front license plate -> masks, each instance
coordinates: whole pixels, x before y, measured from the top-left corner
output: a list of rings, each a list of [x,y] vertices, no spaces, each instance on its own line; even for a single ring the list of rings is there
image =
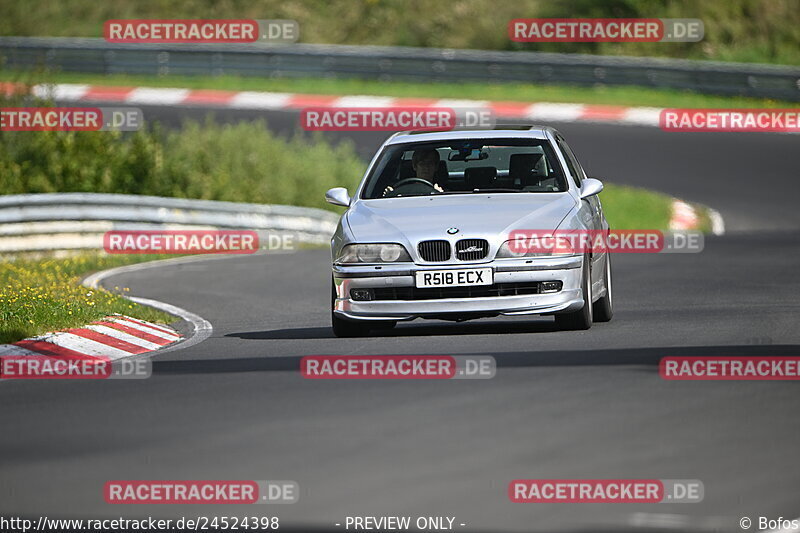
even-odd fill
[[[437,271],[416,271],[416,288],[450,287],[479,285],[491,285],[493,282],[491,268],[480,268],[476,269],[443,270]]]

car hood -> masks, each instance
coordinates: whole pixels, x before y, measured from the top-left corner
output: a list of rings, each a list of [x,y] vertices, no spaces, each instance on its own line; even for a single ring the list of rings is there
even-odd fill
[[[464,238],[476,237],[489,238],[500,236],[504,237],[512,230],[555,230],[561,222],[576,205],[572,196],[567,193],[530,193],[472,194],[369,200],[360,201],[347,213],[347,222],[356,242],[401,242],[407,240],[412,243],[431,238],[446,238],[448,228],[458,228],[458,236]]]

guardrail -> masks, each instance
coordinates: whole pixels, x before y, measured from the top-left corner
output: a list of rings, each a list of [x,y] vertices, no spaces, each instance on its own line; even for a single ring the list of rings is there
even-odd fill
[[[289,77],[356,77],[382,80],[562,83],[586,86],[605,85],[630,85],[656,88],[685,89],[703,93],[773,98],[800,102],[800,67],[665,59],[526,52],[506,52],[398,47],[297,44],[284,45],[120,44],[108,43],[101,39],[0,37],[0,55],[6,67],[25,68],[40,66],[75,72],[122,74]]]
[[[0,253],[15,252],[90,249],[102,249],[104,232],[110,231],[198,229],[245,229],[258,231],[261,243],[268,243],[270,235],[292,235],[296,242],[327,243],[335,230],[338,218],[337,214],[319,209],[278,205],[269,205],[116,194],[76,193],[51,193],[0,196]]]

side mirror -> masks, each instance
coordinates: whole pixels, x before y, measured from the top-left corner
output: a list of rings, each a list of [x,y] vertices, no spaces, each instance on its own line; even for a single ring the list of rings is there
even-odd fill
[[[326,192],[325,198],[328,203],[335,205],[347,207],[350,205],[351,198],[349,196],[347,189],[342,187],[337,187],[331,189]]]
[[[592,178],[587,178],[582,181],[582,185],[580,189],[580,198],[584,199],[597,194],[601,192],[604,187],[602,182],[596,179]]]

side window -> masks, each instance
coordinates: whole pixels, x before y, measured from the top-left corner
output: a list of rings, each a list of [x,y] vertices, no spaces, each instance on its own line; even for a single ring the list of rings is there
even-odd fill
[[[583,170],[573,152],[562,138],[558,136],[558,144],[564,154],[571,174],[575,177],[578,187],[582,187],[582,180],[585,176]]]

